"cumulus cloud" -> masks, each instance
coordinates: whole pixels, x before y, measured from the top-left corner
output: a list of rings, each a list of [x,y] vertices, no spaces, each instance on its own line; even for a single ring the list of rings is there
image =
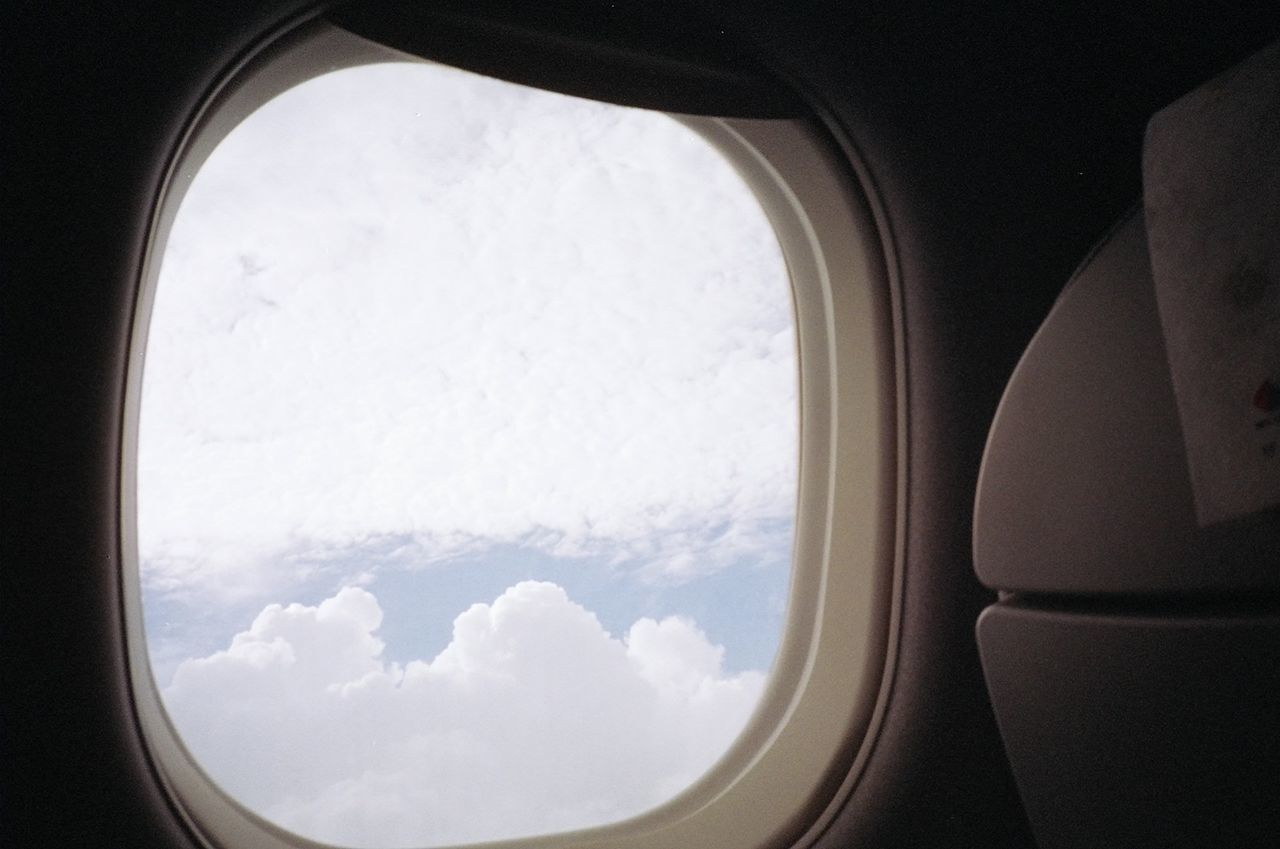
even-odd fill
[[[789,545],[767,529],[789,521],[795,505],[796,369],[787,274],[770,224],[739,176],[704,141],[666,116],[571,99],[427,65],[402,64],[350,69],[310,81],[267,104],[224,140],[191,184],[165,251],[146,355],[139,446],[140,544],[149,588],[212,595],[282,589],[298,579],[303,555],[409,535],[432,557],[494,543],[519,543],[566,555],[606,555],[651,577],[683,580],[764,545]]]
[[[704,773],[740,732],[764,686],[760,672],[726,675],[721,651],[687,618],[639,619],[622,638],[607,634],[593,614],[575,603],[556,584],[530,581],[512,586],[491,604],[476,604],[455,618],[451,643],[437,656],[400,665],[383,661],[378,601],[368,590],[349,586],[316,606],[270,605],[222,651],[183,662],[162,695],[175,726],[209,775],[248,807],[307,837],[348,846],[440,845],[552,832],[616,821],[662,803]]]

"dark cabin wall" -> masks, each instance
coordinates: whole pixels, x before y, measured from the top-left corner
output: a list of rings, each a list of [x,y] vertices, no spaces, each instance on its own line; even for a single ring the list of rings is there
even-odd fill
[[[725,37],[794,90],[863,161],[903,296],[910,405],[907,557],[898,670],[886,723],[861,784],[822,844],[828,847],[1029,846],[1030,842],[991,716],[974,647],[973,622],[989,597],[972,576],[969,547],[972,495],[986,430],[1006,377],[1074,265],[1137,197],[1141,131],[1151,111],[1278,36],[1274,4],[1054,4],[988,3],[969,8],[922,2],[718,2],[652,3],[657,14],[721,24]],[[17,2],[0,9],[0,421],[1,516],[0,846],[192,846],[164,805],[132,726],[121,646],[117,511],[119,420],[126,339],[146,224],[166,162],[189,115],[219,75],[249,43],[309,7],[302,1]],[[543,3],[579,26],[619,3]],[[484,0],[497,15],[517,6]]]

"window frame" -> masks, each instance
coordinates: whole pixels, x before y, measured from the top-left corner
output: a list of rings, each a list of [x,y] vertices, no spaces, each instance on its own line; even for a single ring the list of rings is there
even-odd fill
[[[809,845],[820,833],[852,790],[876,735],[894,665],[902,564],[903,469],[900,322],[873,216],[848,162],[814,120],[754,120],[671,115],[712,144],[733,164],[757,196],[778,236],[792,282],[800,369],[800,458],[791,588],[782,640],[761,703],[734,745],[710,771],[671,801],[628,820],[578,831],[487,843],[491,847],[662,849],[673,846],[723,847]],[[174,157],[154,212],[135,308],[126,382],[121,475],[122,580],[128,670],[136,720],[156,775],[190,829],[208,846],[271,849],[324,846],[275,826],[230,798],[205,775],[167,718],[149,663],[142,615],[136,513],[138,415],[150,313],[166,239],[187,185],[217,144],[249,113],[278,94],[310,78],[345,67],[389,61],[421,61],[315,20],[274,38],[229,73],[193,120]]]

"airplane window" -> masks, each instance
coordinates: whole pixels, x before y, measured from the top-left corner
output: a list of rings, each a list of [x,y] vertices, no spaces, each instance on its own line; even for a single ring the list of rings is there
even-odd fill
[[[402,62],[353,67],[311,79],[264,104],[221,142],[190,183],[164,246],[146,339],[137,446],[137,527],[142,606],[151,671],[170,721],[196,762],[231,797],[271,822],[307,838],[351,847],[441,845],[551,833],[615,822],[665,803],[701,777],[725,753],[756,710],[785,626],[797,504],[798,370],[791,284],[777,237],[756,197],[730,163],[697,133],[668,116],[546,93],[429,64]]]

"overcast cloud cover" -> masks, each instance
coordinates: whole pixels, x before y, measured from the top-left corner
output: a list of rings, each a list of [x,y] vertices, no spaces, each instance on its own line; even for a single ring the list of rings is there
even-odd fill
[[[708,145],[669,118],[541,93],[426,65],[386,65],[347,70],[311,81],[269,103],[227,138],[194,180],[166,247],[146,357],[139,448],[139,529],[144,591],[157,674],[174,721],[210,774],[253,808],[308,836],[350,845],[447,843],[602,823],[639,812],[681,790],[723,752],[755,705],[766,670],[733,671],[731,632],[709,636],[679,608],[638,615],[730,570],[768,570],[785,593],[796,479],[796,369],[788,284],[774,235],[748,189]],[[451,638],[434,645],[383,646],[381,589],[394,573],[435,576],[484,567],[486,552],[530,551],[572,569],[595,570],[647,602],[611,632],[555,583],[525,580],[457,606]]]

